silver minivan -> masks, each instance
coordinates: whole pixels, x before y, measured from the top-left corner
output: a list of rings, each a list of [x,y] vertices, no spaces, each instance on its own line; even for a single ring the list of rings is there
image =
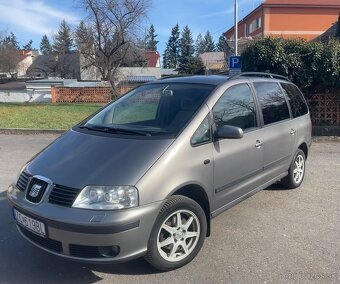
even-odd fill
[[[277,182],[288,188],[295,188],[301,185],[305,174],[305,164],[311,143],[311,122],[308,108],[300,90],[286,78],[277,75],[256,73],[243,73],[235,76],[188,76],[168,78],[141,86],[117,99],[71,129],[38,154],[24,166],[15,182],[8,189],[8,199],[19,231],[23,237],[41,249],[69,259],[100,263],[112,263],[125,261],[142,256],[156,268],[164,271],[178,268],[190,262],[199,252],[206,237],[210,235],[210,222],[212,218],[257,192]]]

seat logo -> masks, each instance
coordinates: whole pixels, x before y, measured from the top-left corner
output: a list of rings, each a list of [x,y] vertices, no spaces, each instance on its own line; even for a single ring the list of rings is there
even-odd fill
[[[42,187],[42,185],[36,184],[34,184],[31,189],[29,195],[30,196],[33,198],[36,198],[39,194]]]

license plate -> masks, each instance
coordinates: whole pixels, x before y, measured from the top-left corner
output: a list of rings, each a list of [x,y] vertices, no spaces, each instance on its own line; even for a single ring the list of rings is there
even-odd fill
[[[46,238],[47,236],[46,231],[45,224],[41,222],[31,218],[23,214],[15,209],[13,209],[14,211],[14,217],[15,219],[18,223],[32,232],[42,237]]]

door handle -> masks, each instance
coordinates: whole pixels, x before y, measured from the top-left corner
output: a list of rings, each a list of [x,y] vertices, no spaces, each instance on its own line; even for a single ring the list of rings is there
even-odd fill
[[[291,135],[295,135],[296,134],[296,130],[295,129],[291,129],[290,133]]]
[[[263,142],[259,140],[256,140],[255,147],[257,148],[261,148],[261,147],[263,144]]]

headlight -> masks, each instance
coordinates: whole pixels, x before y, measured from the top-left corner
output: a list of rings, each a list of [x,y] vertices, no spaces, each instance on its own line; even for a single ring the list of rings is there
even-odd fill
[[[81,192],[73,204],[72,208],[73,207],[77,208],[110,210],[119,209],[130,208],[138,206],[138,192],[136,188],[131,186],[86,186]]]

